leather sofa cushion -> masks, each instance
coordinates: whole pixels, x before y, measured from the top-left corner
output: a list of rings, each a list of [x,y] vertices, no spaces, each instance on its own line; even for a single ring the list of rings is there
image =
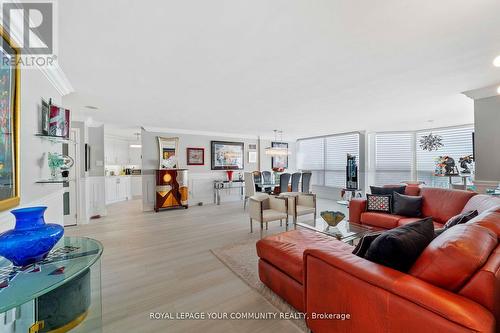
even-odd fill
[[[337,240],[333,237],[309,230],[300,229],[290,231],[267,237],[258,241],[256,245],[257,251],[257,255],[262,259],[271,264],[301,284],[303,283],[303,254],[306,249],[322,249],[328,251],[328,249],[340,249],[352,252],[354,247],[343,242]]]
[[[500,239],[500,211],[486,211],[468,222],[465,224],[475,224],[487,228],[496,234],[498,239]]]
[[[422,211],[422,215],[432,217],[434,221],[441,223],[445,223],[452,217],[460,213],[464,208],[467,203],[476,193],[468,191],[444,189],[440,188],[422,188],[420,193],[423,198]]]
[[[444,232],[430,243],[409,271],[410,274],[429,283],[451,291],[458,291],[475,273],[485,263],[489,256],[497,245],[497,238],[491,230],[477,225],[469,224],[464,224],[455,226]]]
[[[463,209],[461,213],[476,210],[477,210],[479,214],[483,213],[485,211],[495,207],[500,207],[500,197],[495,197],[488,195],[482,194],[478,194],[480,195],[476,195],[469,200]]]
[[[401,218],[398,222],[398,226],[405,225],[409,223],[415,222],[424,219],[422,218]],[[443,224],[433,221],[434,229],[438,229],[443,228]]]
[[[360,219],[362,224],[366,224],[381,228],[388,229],[394,228],[398,226],[398,221],[405,217],[401,216],[378,212],[363,212]]]

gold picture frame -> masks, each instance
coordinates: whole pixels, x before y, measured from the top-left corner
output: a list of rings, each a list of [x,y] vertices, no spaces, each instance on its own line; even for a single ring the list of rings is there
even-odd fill
[[[12,129],[12,136],[11,140],[12,144],[12,171],[13,175],[11,176],[14,187],[12,192],[13,196],[0,200],[0,212],[19,205],[20,201],[20,82],[19,53],[19,49],[4,30],[2,26],[0,26],[0,34],[3,41],[12,49],[15,62],[15,66],[13,70],[14,75],[14,79],[12,97],[12,103],[9,110]],[[1,51],[7,53],[4,49],[5,44],[3,42],[0,46],[2,46]]]

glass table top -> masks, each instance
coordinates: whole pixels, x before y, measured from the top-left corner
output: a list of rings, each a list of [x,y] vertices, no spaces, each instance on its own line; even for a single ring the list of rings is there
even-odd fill
[[[354,240],[358,239],[362,237],[366,234],[380,229],[370,226],[351,223],[346,219],[342,221],[335,227],[329,226],[322,218],[318,218],[314,221],[309,224],[300,222],[296,224],[298,226],[322,233],[336,238],[342,241],[346,242],[350,242]]]
[[[19,267],[13,266],[11,262],[4,258],[0,257],[0,314],[49,292],[79,275],[79,273],[91,267],[100,257],[103,251],[101,243],[93,239],[80,237],[63,237],[56,245],[49,254],[45,260],[25,267]]]

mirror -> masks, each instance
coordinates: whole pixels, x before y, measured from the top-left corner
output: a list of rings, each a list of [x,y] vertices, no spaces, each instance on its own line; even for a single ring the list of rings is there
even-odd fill
[[[178,143],[179,139],[178,137],[167,138],[165,137],[158,137],[159,151],[159,169],[168,169],[177,168],[178,159],[177,158]]]

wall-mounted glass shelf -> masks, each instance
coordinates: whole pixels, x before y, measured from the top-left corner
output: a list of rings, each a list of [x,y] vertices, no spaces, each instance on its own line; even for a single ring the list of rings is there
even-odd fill
[[[75,144],[75,142],[73,140],[63,137],[49,135],[41,134],[35,134],[35,136],[45,140],[51,141],[49,142],[54,143],[62,143]]]
[[[41,179],[36,181],[36,183],[41,184],[63,184],[68,182],[72,180],[73,179],[65,178],[58,178],[54,179]]]

